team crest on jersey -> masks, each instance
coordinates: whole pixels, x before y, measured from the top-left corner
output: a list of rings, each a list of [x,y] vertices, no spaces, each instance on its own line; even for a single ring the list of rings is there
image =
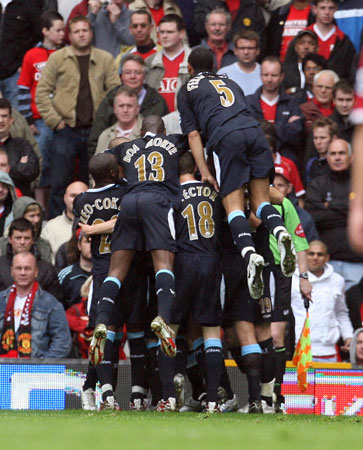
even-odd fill
[[[34,63],[33,65],[36,71],[34,77],[36,81],[40,81],[39,80],[41,76],[41,73],[43,70],[46,64],[46,61],[41,61],[43,62]]]
[[[304,232],[303,228],[301,224],[300,224],[296,227],[295,231],[295,235],[297,235],[297,236],[302,238],[306,238],[306,236]]]

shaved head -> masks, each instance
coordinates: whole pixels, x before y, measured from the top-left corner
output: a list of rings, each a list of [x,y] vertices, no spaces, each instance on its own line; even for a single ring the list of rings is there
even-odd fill
[[[157,134],[165,134],[165,126],[163,121],[161,117],[156,115],[152,115],[145,118],[142,123],[141,130],[141,135],[144,136],[147,132],[151,132]]]

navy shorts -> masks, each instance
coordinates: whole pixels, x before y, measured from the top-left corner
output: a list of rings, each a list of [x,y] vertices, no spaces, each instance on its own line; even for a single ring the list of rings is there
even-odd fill
[[[155,192],[137,192],[127,194],[122,198],[121,207],[112,237],[111,244],[111,248],[112,252],[119,250],[164,250],[175,252],[176,248],[175,239],[174,211],[169,199]]]
[[[174,271],[176,279],[176,297],[172,307],[170,322],[177,324],[190,316],[197,323],[206,326],[221,326],[222,312],[220,296],[221,282],[221,265],[218,257],[188,253],[182,253],[176,255],[174,266]]]
[[[284,322],[288,321],[291,311],[291,292],[292,278],[284,276],[279,265],[273,265],[274,287],[274,291],[271,287],[271,292],[275,292],[272,296],[273,305],[272,322]]]
[[[217,181],[220,187],[219,195],[222,197],[234,191],[239,189],[251,179],[266,178],[273,179],[274,169],[274,165],[270,149],[266,139],[260,126],[256,127],[233,131],[228,134],[219,142],[218,147],[214,150],[213,155]]]
[[[249,293],[246,274],[246,268],[243,259],[239,253],[227,254],[222,256],[222,262],[225,285],[225,300],[223,316],[223,327],[231,327],[235,321],[244,321],[255,324],[271,322],[272,307],[269,286],[270,271],[269,266],[265,268],[263,274],[265,288],[263,297],[259,300],[252,299]]]

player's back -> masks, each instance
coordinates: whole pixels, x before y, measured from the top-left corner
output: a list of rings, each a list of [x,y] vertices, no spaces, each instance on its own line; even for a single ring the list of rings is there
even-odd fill
[[[78,195],[74,201],[74,211],[80,222],[89,225],[95,225],[117,218],[120,208],[121,199],[127,189],[126,184],[110,184],[101,188],[90,189],[85,192]],[[91,249],[93,265],[92,274],[107,273],[110,260],[111,252],[110,242],[111,238],[111,234],[105,233],[92,235],[91,242]]]
[[[187,141],[181,134],[167,135],[155,135],[148,132],[143,138],[137,139],[127,143],[122,144],[109,151],[116,156],[119,164],[124,168],[125,176],[128,182],[128,192],[142,191],[163,193],[169,196],[172,202],[177,202],[179,196],[180,188],[178,177],[178,161],[180,154],[188,148]]]
[[[209,184],[196,181],[189,181],[182,184],[182,200],[175,217],[177,244],[178,253],[191,253],[218,256],[219,231],[221,207],[217,192]]]
[[[222,137],[231,132],[237,130],[259,125],[251,115],[242,90],[233,80],[228,78],[211,74],[202,74],[193,78],[183,86],[178,97],[178,107],[180,112],[182,129],[184,133],[190,132],[189,126],[190,120],[189,116],[190,110],[199,123],[199,129],[207,140],[207,148],[216,146]]]

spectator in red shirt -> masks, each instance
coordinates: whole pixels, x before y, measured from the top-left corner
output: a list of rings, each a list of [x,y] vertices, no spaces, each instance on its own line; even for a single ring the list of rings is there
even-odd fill
[[[64,38],[64,25],[63,18],[58,12],[52,11],[47,11],[42,16],[40,25],[43,36],[43,41],[38,44],[27,52],[24,57],[18,82],[18,98],[19,110],[26,119],[36,139],[40,149],[42,157],[42,169],[39,187],[45,187],[50,185],[50,154],[53,137],[53,131],[46,126],[39,112],[35,102],[35,96],[36,88],[40,79],[42,71],[49,57],[49,55],[62,45]]]
[[[354,46],[350,40],[334,23],[334,14],[337,10],[338,0],[313,0],[312,10],[316,16],[316,21],[307,28],[313,30],[318,37],[318,53],[328,60],[328,68],[335,71],[341,78],[349,78],[351,67],[353,62],[353,58],[356,52]]]
[[[314,76],[313,86],[312,87],[313,99],[300,105],[301,111],[303,112],[305,119],[305,131],[307,134],[311,134],[313,122],[320,116],[328,117],[334,112],[333,95],[333,90],[334,86],[339,80],[339,76],[331,70],[323,70]]]

